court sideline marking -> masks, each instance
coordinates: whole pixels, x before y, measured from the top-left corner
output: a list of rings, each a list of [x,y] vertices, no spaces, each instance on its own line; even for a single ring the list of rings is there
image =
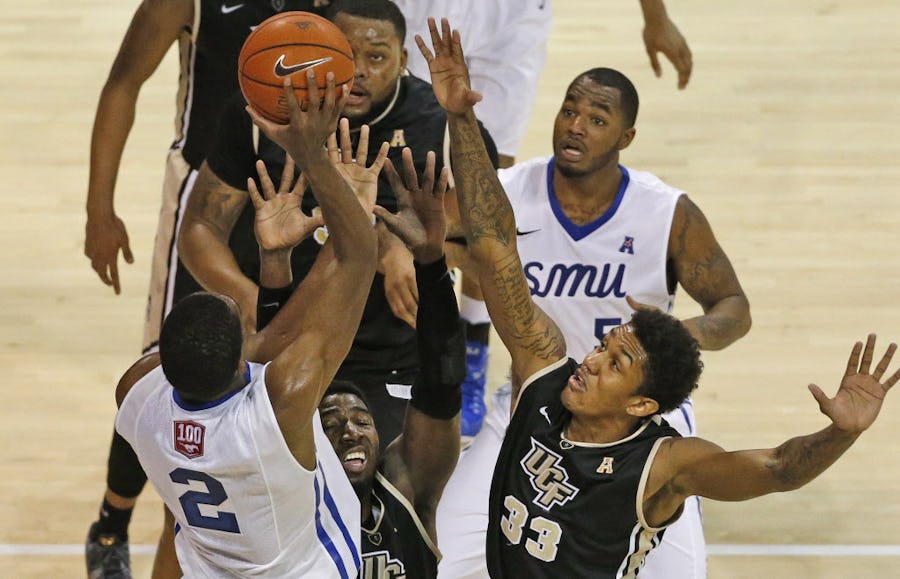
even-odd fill
[[[837,556],[844,557],[900,557],[900,545],[856,545],[804,544],[788,545],[766,544],[711,544],[706,547],[709,556],[774,556],[807,557]],[[84,554],[84,544],[0,544],[0,556],[75,556]],[[131,545],[130,549],[131,555],[153,555],[156,550],[155,545]]]

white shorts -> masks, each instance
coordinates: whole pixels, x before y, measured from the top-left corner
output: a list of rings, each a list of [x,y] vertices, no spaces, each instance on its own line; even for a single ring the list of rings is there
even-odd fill
[[[430,82],[430,72],[414,40],[416,34],[421,35],[428,47],[432,48],[426,20],[430,15],[438,19],[446,16],[453,27],[459,29],[473,89],[482,93],[484,98],[475,108],[476,114],[490,133],[500,154],[515,157],[525,135],[534,105],[538,81],[546,60],[547,43],[552,23],[551,0],[409,0],[396,0],[397,5],[407,18],[407,31],[405,44],[408,54],[407,68],[414,75]]]
[[[436,522],[439,548],[443,556],[438,567],[438,578],[443,579],[487,579],[486,554],[486,530],[488,526],[488,505],[492,475],[509,420],[511,386],[505,383],[493,396],[491,409],[485,419],[484,426],[461,456],[438,505]],[[680,519],[666,530],[661,544],[649,554],[639,575],[644,579],[706,579],[706,551],[699,497],[690,497],[685,503],[685,509]],[[662,416],[684,436],[696,436],[693,405],[688,399],[683,406]]]
[[[175,282],[175,274],[178,262],[176,235],[182,220],[190,192],[196,179],[197,171],[192,170],[183,157],[180,149],[174,149],[168,154],[162,194],[162,199],[152,259],[150,283],[145,321],[142,351],[146,353],[156,349],[163,319],[172,308]]]

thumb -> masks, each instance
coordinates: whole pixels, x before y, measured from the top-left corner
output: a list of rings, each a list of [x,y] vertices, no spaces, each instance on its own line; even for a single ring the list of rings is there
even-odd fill
[[[831,404],[831,399],[815,384],[811,383],[807,386],[809,390],[818,403],[820,411],[827,416],[830,416],[829,412]]]
[[[132,252],[130,248],[130,241],[127,232],[123,230],[123,238],[121,242],[121,248],[124,260],[129,264],[133,264],[134,260]]]
[[[655,49],[647,48],[647,53],[650,60],[651,66],[654,72],[657,77],[661,77],[662,73],[662,69],[660,65],[656,50]]]

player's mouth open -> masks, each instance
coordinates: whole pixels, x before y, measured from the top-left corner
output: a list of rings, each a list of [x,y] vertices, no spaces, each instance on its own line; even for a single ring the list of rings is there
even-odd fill
[[[579,144],[569,141],[565,141],[561,143],[560,152],[561,156],[570,161],[577,161],[583,158],[585,153],[583,149]]]
[[[356,105],[360,104],[365,101],[369,97],[368,93],[364,90],[355,87],[351,89],[351,90],[346,101],[348,105]]]
[[[584,380],[577,369],[576,371],[569,379],[568,383],[569,387],[577,391],[582,392],[586,391]]]
[[[362,471],[365,467],[367,461],[365,455],[362,451],[354,451],[346,454],[342,460],[345,471],[357,473]]]

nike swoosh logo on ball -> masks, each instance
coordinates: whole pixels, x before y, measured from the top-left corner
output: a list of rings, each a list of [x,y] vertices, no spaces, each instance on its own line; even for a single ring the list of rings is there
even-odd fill
[[[229,14],[243,7],[245,5],[242,3],[231,6],[228,6],[224,4],[221,7],[221,14]]]
[[[276,76],[283,77],[288,76],[296,72],[304,70],[329,62],[333,57],[327,57],[301,63],[294,65],[285,66],[283,63],[286,55],[282,54],[275,63],[274,69],[274,73]]]

